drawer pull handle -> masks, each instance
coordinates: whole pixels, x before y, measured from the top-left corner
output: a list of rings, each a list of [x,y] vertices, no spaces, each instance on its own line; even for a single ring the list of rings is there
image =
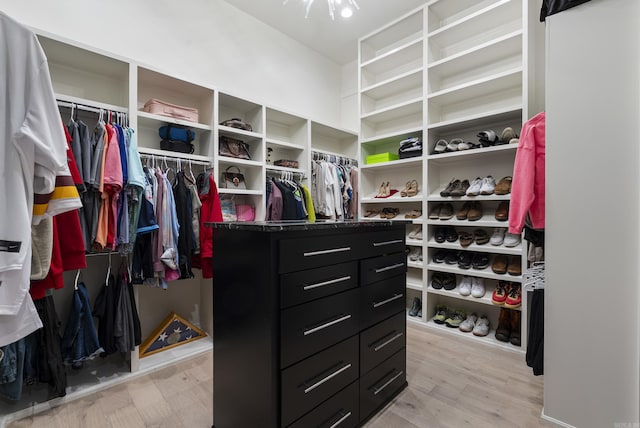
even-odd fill
[[[309,257],[313,256],[320,255],[335,253],[347,251],[351,251],[351,247],[340,247],[342,248],[338,248],[326,250],[322,250],[310,252],[307,252],[303,253],[304,258],[305,257]]]
[[[351,368],[352,365],[353,364],[349,363],[337,370],[305,389],[304,392],[306,394],[310,392],[328,381],[343,372]]]
[[[375,273],[379,273],[387,271],[401,267],[405,266],[405,263],[398,263],[396,264],[380,268],[375,269]]]
[[[402,294],[397,294],[392,297],[382,301],[373,303],[373,308],[377,308],[391,302],[401,298],[404,297],[404,294],[400,293]]]
[[[337,421],[328,428],[334,428],[338,427],[338,426],[352,415],[352,412],[350,411],[345,414]]]
[[[391,338],[382,343],[381,344],[374,347],[374,351],[376,352],[380,350],[388,345],[397,339],[403,336],[403,335],[402,331]]]
[[[340,282],[346,281],[351,279],[351,278],[350,274],[349,276],[345,276],[343,277],[330,280],[314,284],[308,285],[303,287],[304,292],[305,291],[324,286],[334,284]]]
[[[304,331],[304,336],[306,336],[312,334],[321,330],[349,319],[353,316],[349,314],[348,315],[342,316],[338,318],[326,323],[314,328],[307,330]]]
[[[402,239],[398,239],[396,240],[381,242],[374,242],[372,246],[377,247],[389,245],[400,243],[404,243]]]
[[[378,395],[381,392],[392,383],[402,375],[405,373],[403,371],[399,371],[399,372],[386,382],[380,387],[378,388],[374,387],[373,389],[374,395]]]

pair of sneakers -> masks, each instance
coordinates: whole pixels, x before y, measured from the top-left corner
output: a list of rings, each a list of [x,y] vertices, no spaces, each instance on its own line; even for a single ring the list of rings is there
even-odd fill
[[[478,177],[472,181],[470,185],[466,191],[466,196],[489,195],[494,193],[496,185],[495,179],[490,175],[483,178]]]
[[[459,328],[460,324],[467,318],[465,311],[460,309],[450,309],[443,305],[437,305],[436,308],[436,314],[434,317],[433,321],[438,324],[443,324],[451,328]]]
[[[473,332],[473,334],[480,337],[488,335],[489,331],[490,324],[488,318],[484,315],[479,316],[473,312],[459,326],[459,330],[465,332]]]
[[[503,281],[498,281],[498,283],[492,294],[492,303],[498,305],[513,309],[521,307],[522,299],[522,289],[521,284],[515,282]]]
[[[458,290],[460,295],[465,296],[470,296],[477,298],[481,298],[485,295],[486,291],[484,284],[484,279],[480,278],[468,276],[464,275],[459,285]]]
[[[421,225],[415,225],[411,231],[409,232],[408,237],[410,239],[419,240],[423,240],[422,227]]]
[[[521,240],[521,235],[509,233],[506,228],[494,228],[491,238],[489,240],[490,244],[496,246],[503,245],[506,247],[515,247],[520,244]]]

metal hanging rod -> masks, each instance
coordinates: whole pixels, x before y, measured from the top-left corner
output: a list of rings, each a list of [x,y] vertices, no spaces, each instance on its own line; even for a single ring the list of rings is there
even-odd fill
[[[178,162],[184,163],[185,165],[192,164],[207,166],[211,166],[211,161],[206,161],[194,159],[187,157],[183,157],[176,155],[167,155],[163,154],[161,155],[157,154],[139,153],[141,158],[154,160],[157,161],[168,161],[177,163]]]
[[[114,107],[106,108],[102,108],[78,103],[61,100],[57,100],[58,106],[68,108],[75,108],[79,110],[87,111],[99,114],[102,112],[109,112],[107,111],[117,112],[121,113],[128,114],[127,109]]]
[[[350,158],[336,154],[332,153],[318,151],[312,150],[313,160],[322,160],[330,162],[337,162],[346,164],[351,165],[358,166],[358,162],[356,159]]]

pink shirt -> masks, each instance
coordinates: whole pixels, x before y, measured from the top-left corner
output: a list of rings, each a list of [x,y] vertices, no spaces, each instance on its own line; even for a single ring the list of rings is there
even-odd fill
[[[545,225],[545,153],[546,149],[545,126],[546,112],[541,112],[532,118],[523,125],[515,161],[514,167],[509,214],[509,233],[521,233],[528,213],[531,225],[535,229],[544,229]]]

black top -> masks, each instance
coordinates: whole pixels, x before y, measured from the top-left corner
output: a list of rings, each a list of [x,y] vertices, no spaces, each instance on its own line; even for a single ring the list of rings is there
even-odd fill
[[[326,230],[352,228],[382,228],[396,224],[405,223],[410,220],[360,221],[356,220],[344,221],[323,220],[312,223],[304,221],[297,220],[293,221],[283,221],[235,222],[208,222],[204,225],[217,229],[254,231],[271,232],[290,231],[313,230]]]

